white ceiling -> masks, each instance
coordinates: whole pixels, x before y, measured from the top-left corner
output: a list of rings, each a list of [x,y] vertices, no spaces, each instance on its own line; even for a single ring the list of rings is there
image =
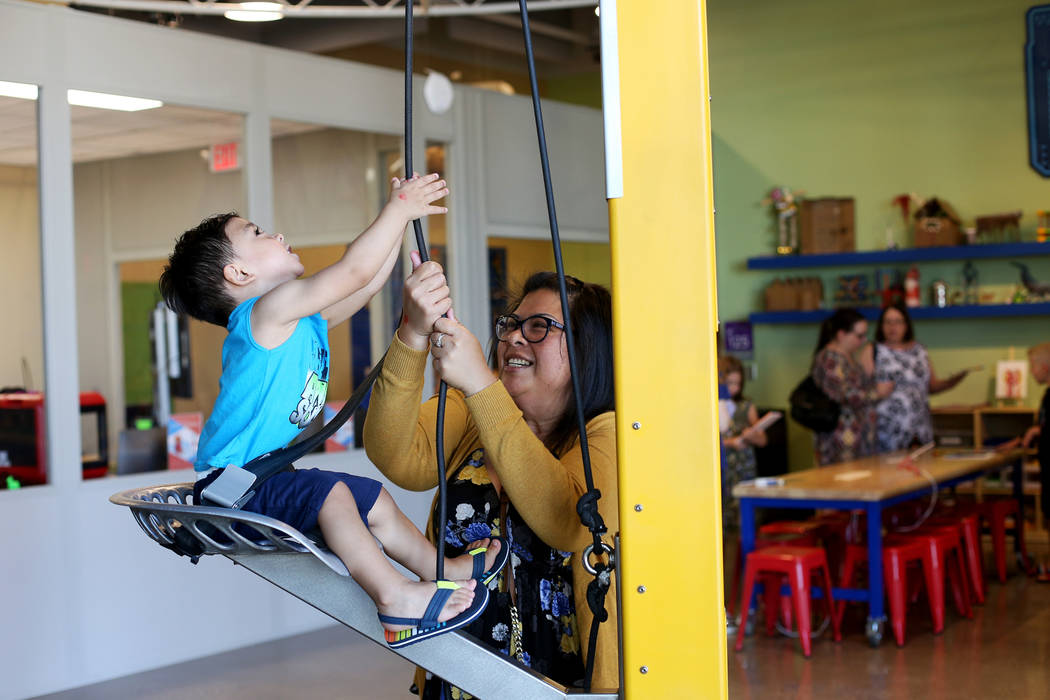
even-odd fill
[[[211,145],[241,140],[243,132],[243,117],[239,114],[171,105],[165,105],[159,108],[134,112],[124,112],[75,106],[70,106],[73,160],[77,163],[207,147]],[[37,159],[36,101],[0,96],[0,165],[35,166]],[[272,136],[278,136],[321,129],[316,125],[274,119],[271,123]]]

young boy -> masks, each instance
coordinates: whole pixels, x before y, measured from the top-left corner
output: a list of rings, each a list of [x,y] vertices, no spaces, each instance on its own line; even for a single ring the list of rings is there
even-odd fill
[[[406,226],[414,219],[448,210],[431,204],[449,193],[437,174],[400,181],[395,177],[391,197],[375,221],[349,245],[339,261],[305,279],[303,265],[281,234],[271,234],[233,213],[212,217],[180,236],[160,280],[162,295],[171,309],[229,329],[223,348],[220,393],[199,441],[195,498],[228,466],[243,466],[256,457],[287,444],[323,409],[328,383],[328,331],[349,318],[383,286],[394,264]],[[509,556],[498,541],[473,543],[470,554],[446,561],[445,573],[453,581],[412,581],[399,574],[375,543],[378,538],[387,554],[425,580],[435,577],[436,549],[402,513],[379,482],[367,478],[315,469],[284,471],[265,481],[243,509],[276,518],[305,533],[319,527],[326,543],[375,602],[390,646],[398,647],[463,626],[480,615],[488,599],[488,588],[475,589],[475,578],[487,584]]]

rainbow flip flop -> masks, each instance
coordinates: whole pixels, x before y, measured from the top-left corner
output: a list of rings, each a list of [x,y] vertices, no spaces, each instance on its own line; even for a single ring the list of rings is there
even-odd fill
[[[480,586],[475,589],[472,603],[469,608],[453,618],[442,622],[438,622],[438,617],[450,595],[461,586],[451,581],[436,580],[437,590],[432,597],[425,612],[421,618],[405,618],[378,614],[380,622],[399,625],[408,625],[412,628],[396,631],[384,630],[385,638],[391,648],[399,648],[455,630],[468,624],[480,616],[488,603],[490,595],[486,587]]]
[[[471,577],[479,582],[483,587],[487,587],[491,582],[506,565],[510,557],[510,547],[506,539],[502,537],[492,537],[491,540],[497,540],[502,544],[491,569],[485,572],[484,567],[485,554],[488,548],[483,546],[467,551],[473,558],[473,569]]]

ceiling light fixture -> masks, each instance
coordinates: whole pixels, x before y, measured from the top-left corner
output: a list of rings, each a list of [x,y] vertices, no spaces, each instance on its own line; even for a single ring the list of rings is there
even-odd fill
[[[158,100],[131,97],[119,95],[71,89],[66,93],[69,104],[79,106],[120,111],[132,112],[162,107],[164,103]]]
[[[4,81],[0,81],[0,96],[16,98],[33,100],[37,99],[38,93],[38,87],[35,85]]]
[[[157,108],[163,106],[163,102],[158,100],[131,97],[119,95],[71,89],[67,91],[67,102],[72,105],[129,112]],[[0,81],[0,96],[32,100],[38,99],[39,89],[37,85],[4,81]]]
[[[237,9],[226,10],[224,17],[233,21],[250,22],[263,22],[279,20],[283,18],[283,4],[276,2],[241,2],[236,5]]]

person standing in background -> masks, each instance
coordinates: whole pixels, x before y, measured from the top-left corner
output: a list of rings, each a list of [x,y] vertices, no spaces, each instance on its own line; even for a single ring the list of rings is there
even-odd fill
[[[916,341],[912,321],[905,307],[897,304],[884,307],[876,328],[876,346],[866,346],[864,353],[874,352],[875,382],[893,384],[893,391],[882,401],[877,404],[877,451],[881,453],[903,450],[915,444],[924,444],[934,441],[933,428],[928,396],[952,389],[967,376],[967,371],[958,372],[943,380],[936,376],[925,347]]]
[[[876,423],[875,404],[893,391],[893,383],[877,383],[874,375],[873,354],[868,343],[868,324],[861,314],[854,308],[843,308],[836,311],[822,323],[811,371],[815,382],[819,388],[841,407],[837,425],[830,433],[816,433],[816,458],[821,466],[868,456],[875,453],[876,441]]]

